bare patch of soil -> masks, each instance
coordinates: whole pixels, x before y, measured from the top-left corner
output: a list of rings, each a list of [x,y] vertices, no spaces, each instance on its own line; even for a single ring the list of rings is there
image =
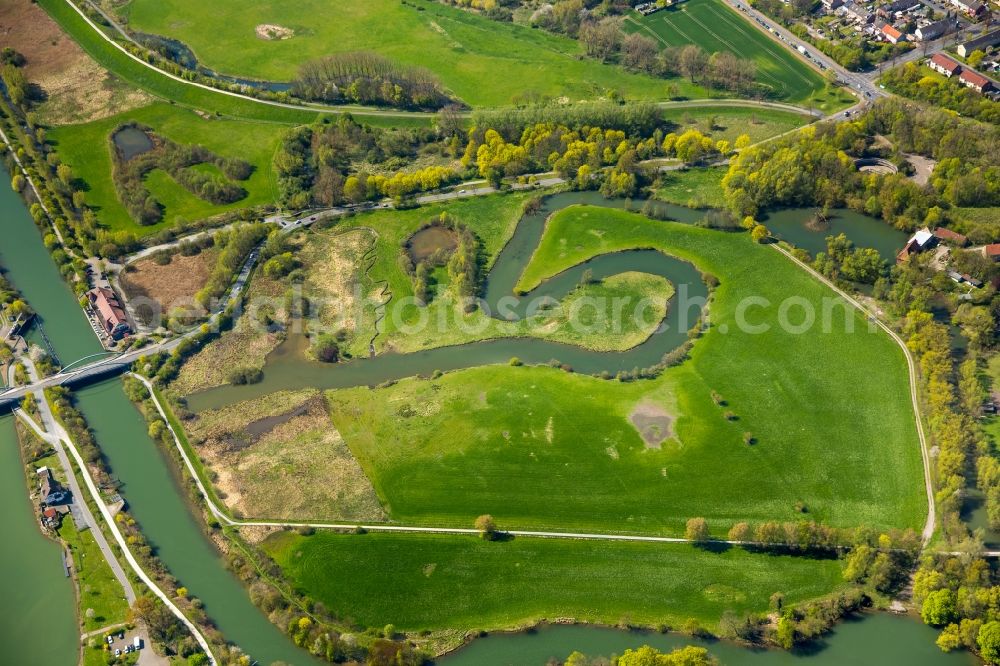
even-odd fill
[[[203,287],[207,281],[217,256],[217,250],[209,249],[192,256],[173,255],[169,264],[160,265],[150,258],[139,260],[124,270],[118,278],[127,299],[147,298],[159,304],[160,311],[165,315],[174,307],[188,307],[192,305],[195,293]]]
[[[106,71],[90,58],[73,40],[63,33],[57,23],[41,8],[28,0],[6,0],[0,3],[0,45],[12,47],[26,57],[25,74],[29,81],[39,86],[44,101],[37,110],[44,122],[54,125],[87,122],[105,117],[152,102],[150,96],[129,86]]]
[[[639,433],[643,439],[647,448],[659,449],[663,442],[673,436],[673,417],[661,406],[649,401],[644,401],[635,406],[629,416],[629,420]]]
[[[226,505],[248,517],[283,519],[313,519],[378,520],[386,516],[367,477],[329,418],[326,400],[315,390],[281,392],[199,415],[190,431],[200,441],[199,452],[217,475],[215,486],[224,493]],[[241,446],[233,447],[232,441],[238,441]]]
[[[255,27],[255,33],[258,38],[269,41],[290,39],[295,34],[293,29],[274,24],[260,24]]]

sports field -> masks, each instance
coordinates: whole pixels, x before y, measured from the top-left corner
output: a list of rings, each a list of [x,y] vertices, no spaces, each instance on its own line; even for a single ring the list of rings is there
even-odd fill
[[[839,561],[753,554],[734,548],[718,554],[685,545],[601,542],[518,538],[504,542],[487,542],[471,537],[378,534],[342,535],[321,531],[306,538],[292,532],[277,533],[262,544],[298,587],[346,620],[378,628],[390,622],[402,631],[445,629],[482,630],[524,626],[542,619],[569,618],[612,625],[622,622],[678,627],[691,618],[712,629],[726,609],[740,613],[766,611],[770,595],[781,590],[790,603],[821,596],[842,585]]]
[[[490,366],[446,374],[438,380],[405,380],[385,389],[341,389],[328,393],[333,422],[355,454],[392,519],[429,524],[469,525],[478,514],[491,513],[507,526],[680,534],[687,518],[704,515],[720,534],[738,520],[814,520],[838,526],[917,527],[924,517],[920,457],[901,350],[884,334],[869,332],[862,316],[832,304],[829,329],[822,328],[823,299],[832,294],[774,250],[750,243],[746,236],[654,221],[624,211],[573,207],[554,214],[518,288],[530,289],[543,279],[598,254],[636,247],[660,249],[692,261],[721,280],[711,305],[712,328],[695,345],[691,360],[651,380],[623,384],[546,368]],[[670,436],[658,448],[645,445],[632,417],[645,404],[660,412]],[[789,297],[815,308],[817,327],[804,334],[780,326],[780,304]],[[737,314],[750,297],[769,305],[751,308],[750,322],[769,326],[765,334],[739,328]],[[790,322],[802,322],[801,305],[783,312]],[[858,367],[866,368],[865,381],[858,381]],[[746,445],[743,433],[751,433],[755,443]],[[713,403],[714,391],[726,405]],[[845,333],[846,320],[856,329]]]
[[[222,73],[283,81],[292,79],[303,62],[337,52],[363,50],[376,51],[399,62],[428,68],[437,74],[444,86],[472,106],[508,105],[514,96],[528,92],[579,99],[595,99],[614,89],[633,99],[667,99],[670,84],[679,86],[679,94],[691,98],[705,96],[703,89],[679,78],[669,81],[625,72],[621,68],[580,57],[583,50],[576,40],[515,24],[496,21],[433,1],[366,0],[362,2],[330,2],[326,0],[279,0],[249,3],[238,0],[220,0],[210,3],[193,0],[135,0],[123,9],[133,29],[169,36],[188,44],[203,64]],[[256,25],[275,24],[294,30],[294,37],[281,40],[264,40],[255,36]]]
[[[192,221],[246,207],[274,202],[276,195],[271,160],[286,127],[279,124],[206,117],[187,109],[163,103],[157,103],[87,124],[62,126],[49,131],[49,137],[63,161],[71,167],[75,177],[83,181],[87,204],[95,209],[100,224],[113,230],[129,230],[141,236],[150,234],[175,223],[177,217]],[[131,119],[150,127],[159,134],[180,144],[200,144],[225,157],[236,157],[250,162],[255,168],[250,178],[240,184],[248,193],[247,197],[229,205],[215,205],[192,194],[175,182],[164,172],[157,170],[150,173],[146,180],[147,187],[165,207],[163,221],[155,225],[141,226],[133,221],[119,199],[112,178],[110,135],[116,127]]]
[[[822,76],[777,42],[773,40],[719,0],[689,0],[674,8],[663,10],[644,17],[634,14],[629,17],[625,26],[627,30],[639,31],[656,39],[663,47],[695,44],[708,53],[728,51],[740,57],[752,59],[757,67],[758,81],[772,90],[775,98],[801,103],[812,102],[821,108],[823,102],[832,102],[825,93],[826,84]]]

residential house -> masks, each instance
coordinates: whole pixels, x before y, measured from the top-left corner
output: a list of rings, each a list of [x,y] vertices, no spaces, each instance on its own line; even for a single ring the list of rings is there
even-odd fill
[[[968,57],[973,51],[980,50],[984,51],[987,49],[1000,43],[1000,29],[994,31],[968,41],[958,46],[956,50],[961,57]]]
[[[108,288],[98,287],[86,293],[92,308],[105,332],[114,339],[119,339],[131,332],[127,317],[114,291]]]
[[[975,17],[980,15],[986,11],[985,5],[979,0],[949,0],[950,4],[954,6],[967,15],[971,17]]]
[[[881,32],[883,38],[890,43],[895,44],[905,41],[905,37],[901,31],[889,24],[882,25]]]
[[[943,19],[918,28],[915,30],[914,34],[919,41],[930,41],[939,38],[951,29],[952,25],[952,21],[947,19]]]
[[[960,82],[967,87],[972,88],[981,93],[985,92],[993,88],[992,82],[986,77],[971,69],[964,68],[959,77]]]
[[[956,61],[947,56],[942,53],[936,53],[929,59],[927,64],[931,69],[940,73],[949,78],[961,72],[963,67]]]
[[[934,235],[939,241],[960,247],[964,247],[968,242],[967,237],[949,229],[943,227],[939,227],[934,230]]]
[[[894,0],[880,6],[876,11],[878,15],[886,19],[893,17],[897,12],[906,12],[916,7],[920,6],[919,0]]]
[[[984,256],[996,262],[1000,262],[1000,243],[995,243],[984,246],[983,251]]]
[[[872,22],[874,18],[873,14],[869,12],[863,7],[851,2],[845,2],[839,11],[848,19],[861,24],[867,24]]]
[[[821,0],[821,3],[825,9],[829,11],[833,11],[839,8],[844,4],[844,0]]]
[[[927,228],[922,228],[915,233],[907,242],[897,255],[897,263],[903,263],[910,257],[933,247],[936,245],[937,240],[932,232]]]

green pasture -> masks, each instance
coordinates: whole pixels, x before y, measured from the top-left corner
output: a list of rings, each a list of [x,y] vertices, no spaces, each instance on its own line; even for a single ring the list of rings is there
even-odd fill
[[[689,129],[696,129],[716,140],[724,139],[733,143],[741,134],[747,134],[753,144],[799,128],[814,120],[809,115],[765,107],[755,107],[715,105],[706,101],[704,105],[664,108],[663,117],[674,125],[670,130],[679,134]]]
[[[625,72],[621,68],[581,57],[582,48],[576,40],[511,23],[499,22],[430,0],[401,3],[396,0],[368,0],[356,3],[309,0],[246,3],[234,0],[206,3],[195,0],[135,0],[123,10],[134,29],[168,36],[186,43],[204,65],[223,73],[282,81],[293,79],[301,63],[337,52],[365,50],[378,52],[400,63],[424,67],[437,74],[444,86],[471,106],[493,106],[509,104],[514,96],[531,93],[574,99],[595,99],[613,89],[632,99],[668,99],[670,84],[676,84],[684,97],[704,97],[704,90],[682,79],[666,80]],[[255,36],[256,25],[275,24],[293,29],[296,35],[286,40],[262,40]]]
[[[261,544],[298,587],[344,619],[368,626],[395,625],[398,630],[413,631],[461,627],[482,630],[523,626],[541,619],[568,618],[611,625],[623,622],[652,626],[662,624],[677,627],[691,618],[706,627],[714,627],[724,611],[766,612],[770,595],[779,590],[792,603],[826,594],[842,585],[839,561],[753,554],[735,548],[716,554],[684,544],[653,544],[518,538],[503,542],[486,542],[473,537],[416,534],[398,535],[386,534],[346,535],[320,531],[306,538],[291,532],[277,533]]]
[[[113,230],[129,230],[141,235],[148,235],[173,224],[178,216],[191,221],[246,207],[274,202],[277,196],[271,160],[285,129],[283,125],[201,116],[187,109],[162,103],[152,105],[86,124],[65,126],[52,129],[48,135],[63,161],[73,169],[74,176],[82,182],[87,204],[94,209],[101,224]],[[164,220],[157,225],[141,226],[133,221],[118,197],[112,177],[112,160],[110,136],[116,127],[130,119],[148,126],[159,134],[180,144],[201,144],[220,155],[244,159],[254,165],[255,169],[249,180],[238,183],[248,192],[247,197],[229,205],[215,205],[188,192],[163,171],[155,170],[146,177],[146,186],[165,207]]]
[[[918,527],[924,516],[920,458],[902,353],[884,333],[870,332],[863,317],[835,300],[832,293],[773,249],[751,243],[747,236],[655,221],[625,211],[573,206],[554,215],[518,286],[528,290],[542,279],[598,254],[632,248],[656,248],[691,261],[720,280],[710,307],[712,327],[696,344],[691,359],[654,380],[620,383],[543,368],[492,366],[450,373],[436,380],[410,379],[384,389],[347,389],[328,392],[333,422],[354,452],[393,520],[430,524],[470,525],[477,514],[490,513],[506,526],[679,534],[687,518],[704,515],[719,535],[739,520],[813,520],[839,526]],[[669,415],[674,435],[659,448],[647,448],[629,418],[635,406],[651,402]],[[817,327],[801,335],[779,326],[779,310],[792,325],[802,322],[803,305],[815,308]],[[767,325],[767,333],[743,332],[737,324],[737,311],[752,325]],[[823,330],[824,308],[828,308],[830,325]],[[793,307],[782,311],[781,302],[791,297]],[[713,390],[727,403],[713,403]],[[744,433],[751,433],[755,443],[745,444]]]

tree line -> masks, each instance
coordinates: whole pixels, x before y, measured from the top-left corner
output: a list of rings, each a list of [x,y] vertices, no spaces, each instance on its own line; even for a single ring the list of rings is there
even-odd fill
[[[293,94],[303,99],[335,103],[350,102],[410,109],[434,110],[455,102],[444,90],[434,74],[425,68],[401,65],[377,53],[362,51],[340,53],[307,62],[302,65],[292,85]]]

